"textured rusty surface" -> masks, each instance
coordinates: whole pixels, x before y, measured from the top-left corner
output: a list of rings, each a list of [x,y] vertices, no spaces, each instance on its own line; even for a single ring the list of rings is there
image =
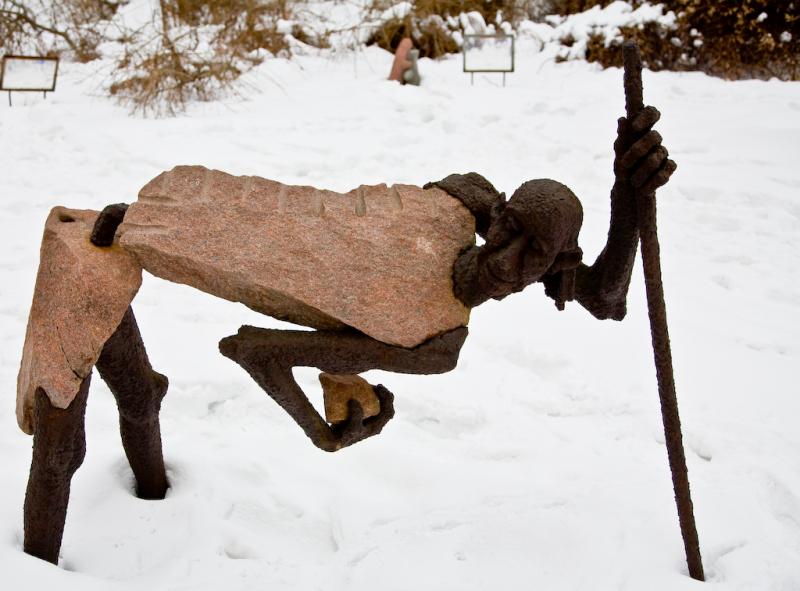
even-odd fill
[[[136,480],[136,494],[140,499],[162,499],[168,487],[163,459],[159,417],[161,402],[167,391],[168,379],[152,369],[132,310],[128,308],[118,328],[105,344],[96,365],[98,372],[109,387],[117,402],[122,443]]]
[[[581,255],[577,240],[583,217],[582,207],[576,196],[565,185],[549,179],[539,179],[526,182],[517,189],[507,202],[486,179],[475,173],[464,175],[452,175],[434,184],[445,188],[462,201],[476,218],[476,227],[484,230],[485,244],[465,249],[459,256],[453,268],[454,294],[467,306],[474,307],[491,298],[499,300],[549,276],[571,271],[580,263]]]
[[[71,478],[82,463],[86,453],[84,419],[91,373],[81,381],[76,397],[66,410],[53,406],[46,394],[40,387],[35,391],[33,421],[34,430],[32,459],[24,506],[24,552],[57,565],[64,528],[70,492]]]
[[[428,190],[409,185],[362,186],[345,194],[301,186],[290,186],[257,177],[237,177],[199,167],[183,167],[162,174],[142,188],[137,202],[131,205],[120,228],[120,243],[137,257],[142,266],[157,276],[194,287],[232,301],[238,301],[259,312],[297,324],[325,329],[352,327],[380,341],[406,347],[413,347],[438,334],[467,324],[470,312],[453,294],[451,274],[454,261],[462,250],[474,243],[474,219],[461,203],[436,187]]]
[[[107,248],[100,248],[90,243],[90,236],[99,212],[55,207],[46,220],[40,255],[40,260],[17,383],[17,418],[20,428],[29,435],[33,433],[32,417],[36,388],[42,388],[56,408],[67,408],[77,394],[82,382],[90,373],[104,344],[119,324],[141,284],[141,269],[133,256],[115,244]]]
[[[297,423],[317,447],[326,451],[335,451],[379,433],[394,414],[392,394],[381,385],[374,386],[375,394],[380,402],[380,412],[377,416],[365,419],[360,404],[354,400],[350,400],[348,421],[332,426],[328,425],[311,404],[292,376],[292,367],[315,367],[325,372],[337,374],[356,374],[372,369],[418,374],[431,374],[448,372],[456,366],[459,352],[467,335],[467,329],[463,327],[435,337],[412,349],[388,345],[353,331],[282,331],[243,326],[236,335],[224,338],[219,345],[221,353],[243,367],[256,381]]]
[[[668,179],[676,165],[667,159],[665,151],[651,159],[654,163],[649,176],[640,169],[638,176],[633,176],[629,182],[636,199],[637,220],[641,239],[643,266],[654,356],[665,438],[680,526],[689,572],[693,579],[704,581],[704,574],[685,458],[674,378],[660,263],[660,250],[657,233],[656,204],[654,190]],[[641,73],[642,65],[637,45],[628,43],[624,48],[626,112],[634,140],[642,141],[636,137],[636,122],[644,110]]]
[[[95,221],[90,238],[91,243],[100,247],[107,247],[112,245],[119,225],[121,224],[127,211],[128,205],[123,203],[107,205],[100,213]]]
[[[36,391],[33,420],[34,436],[32,461],[24,508],[24,551],[52,563],[57,563],[65,522],[72,475],[82,463],[85,453],[84,417],[91,373],[82,381],[75,397],[65,410],[55,407],[41,388]],[[165,377],[151,369],[133,313],[129,307],[119,326],[105,344],[97,363],[97,369],[108,385],[117,402],[120,416],[120,428],[123,445],[136,479],[138,497],[145,499],[162,499],[166,493],[167,483],[162,454],[158,414],[168,383]]]

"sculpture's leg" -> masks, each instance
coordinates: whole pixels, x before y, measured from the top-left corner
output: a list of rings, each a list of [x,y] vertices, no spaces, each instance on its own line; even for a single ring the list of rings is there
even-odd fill
[[[159,417],[160,406],[168,386],[167,378],[153,370],[149,362],[132,309],[128,309],[119,326],[106,343],[96,364],[97,369],[115,397],[119,411],[121,436],[124,449],[136,479],[136,493],[140,499],[164,499],[168,485],[163,461]]]
[[[29,479],[24,505],[24,552],[57,565],[70,493],[71,478],[83,461],[85,454],[85,441],[84,418],[91,375],[84,379],[77,395],[67,409],[60,409],[52,406],[46,394],[40,387],[35,396],[33,453]]]
[[[378,433],[394,414],[391,393],[381,385],[373,387],[381,405],[381,412],[376,416],[363,420],[359,404],[351,401],[349,420],[343,425],[329,426],[316,411],[294,379],[291,371],[293,367],[316,367],[325,372],[340,374],[355,374],[372,369],[419,374],[443,373],[454,368],[468,330],[462,327],[431,339],[412,349],[388,345],[357,332],[323,331],[290,331],[272,330],[243,326],[235,336],[227,337],[220,342],[220,352],[240,364],[279,405],[286,410],[316,445],[325,451],[334,451]]]

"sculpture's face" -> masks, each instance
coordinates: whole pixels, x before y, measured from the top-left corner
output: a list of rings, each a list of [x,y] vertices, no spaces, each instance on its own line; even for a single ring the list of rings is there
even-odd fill
[[[482,258],[485,272],[500,285],[497,287],[503,291],[503,295],[517,291],[540,279],[551,265],[558,253],[554,251],[555,244],[550,240],[548,229],[537,227],[536,220],[516,206],[512,200],[504,209],[488,230]]]
[[[493,220],[487,232],[485,244],[479,256],[479,280],[485,293],[491,293],[491,297],[499,298],[521,290],[528,285],[540,280],[550,270],[559,253],[577,248],[577,238],[582,220],[582,210],[579,202],[568,188],[554,181],[543,179],[528,182],[518,189],[499,214]]]

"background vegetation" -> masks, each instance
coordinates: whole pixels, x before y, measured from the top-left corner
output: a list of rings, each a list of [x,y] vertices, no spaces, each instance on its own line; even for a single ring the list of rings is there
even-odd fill
[[[624,27],[621,35],[638,41],[646,66],[654,70],[697,70],[727,79],[768,78],[775,77],[785,80],[800,80],[800,2],[788,0],[662,0],[661,4],[676,14],[676,27],[667,27],[652,23],[641,27]],[[608,45],[598,34],[589,43],[586,58],[606,66],[621,66],[621,41]],[[564,0],[564,8],[572,4],[609,4],[604,2]]]
[[[143,113],[170,114],[180,110],[191,100],[211,100],[227,89],[244,73],[270,56],[290,56],[298,45],[326,47],[331,31],[315,31],[296,17],[309,0],[151,0],[151,17],[133,27],[116,17],[132,0],[0,0],[0,47],[5,53],[56,54],[85,63],[102,56],[104,47],[112,47],[113,71],[108,93]],[[622,39],[635,39],[639,43],[646,66],[654,70],[697,70],[730,79],[777,77],[786,80],[800,80],[800,0],[660,0],[665,10],[675,12],[671,25],[659,20],[620,28],[620,34],[612,39],[598,30],[590,35],[584,57],[605,66],[620,66]],[[401,4],[395,0],[362,1],[368,35],[360,40],[393,51],[403,37],[411,37],[423,57],[436,58],[459,51],[464,31],[497,33],[512,32],[523,19],[543,21],[550,15],[568,15],[609,5],[612,0],[415,0]],[[560,42],[567,46],[575,41],[565,36]],[[643,0],[627,0],[635,8]],[[329,0],[340,4],[349,0]]]

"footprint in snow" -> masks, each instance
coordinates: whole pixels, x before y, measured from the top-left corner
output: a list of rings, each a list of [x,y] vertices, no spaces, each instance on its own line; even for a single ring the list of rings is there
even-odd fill
[[[254,559],[260,558],[259,554],[253,549],[235,540],[230,542],[222,549],[222,553],[228,558],[233,560]]]
[[[714,283],[726,290],[731,290],[731,283],[730,279],[726,276],[722,275],[713,275],[711,278]]]

